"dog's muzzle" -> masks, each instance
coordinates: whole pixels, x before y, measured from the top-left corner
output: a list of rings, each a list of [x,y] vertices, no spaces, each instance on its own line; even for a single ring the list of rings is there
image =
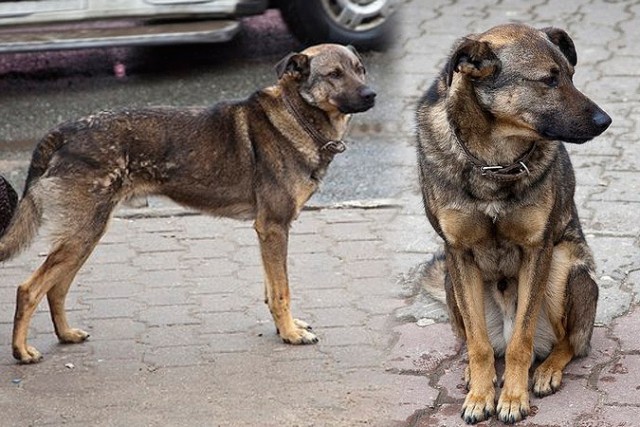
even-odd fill
[[[367,111],[375,105],[376,92],[368,86],[361,86],[356,91],[356,96],[349,98],[344,98],[339,101],[339,109],[342,113],[347,114],[357,113]]]

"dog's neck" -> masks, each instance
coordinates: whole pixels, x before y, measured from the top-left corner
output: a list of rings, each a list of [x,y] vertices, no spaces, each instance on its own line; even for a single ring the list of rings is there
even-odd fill
[[[341,142],[346,132],[349,119],[349,115],[344,114],[336,109],[335,112],[327,112],[322,109],[312,105],[303,98],[299,92],[297,86],[292,83],[288,82],[282,84],[279,96],[285,107],[316,142],[320,147],[333,146],[332,141]],[[331,148],[330,151],[336,151]]]
[[[446,108],[448,120],[454,133],[458,139],[474,157],[489,165],[507,165],[514,162],[530,150],[536,139],[517,133],[517,128],[506,126],[495,126],[496,118],[491,116],[487,111],[483,110],[473,90],[472,83],[463,79],[456,79],[451,87]],[[466,118],[473,118],[473,120],[466,120],[462,123],[455,119],[459,117]],[[504,129],[514,130],[506,133]]]

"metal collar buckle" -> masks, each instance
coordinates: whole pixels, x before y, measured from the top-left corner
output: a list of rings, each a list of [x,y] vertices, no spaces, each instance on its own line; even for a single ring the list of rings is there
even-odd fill
[[[321,147],[321,150],[325,150],[335,154],[336,153],[341,153],[345,151],[346,149],[346,145],[343,141],[335,140],[330,140]]]
[[[509,167],[505,167],[500,165],[490,166],[485,166],[481,167],[482,175],[486,175],[488,171],[489,172],[500,173],[508,173],[515,170],[514,166],[520,165],[516,173],[516,175],[526,171],[526,175],[530,175],[530,170],[522,160],[516,164]]]

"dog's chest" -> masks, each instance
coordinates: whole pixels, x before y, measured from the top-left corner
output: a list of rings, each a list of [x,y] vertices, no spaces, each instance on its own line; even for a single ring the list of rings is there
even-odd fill
[[[518,277],[518,273],[522,262],[521,252],[516,244],[498,236],[486,240],[483,245],[476,246],[472,250],[474,257],[478,266],[482,273],[484,280],[494,281],[499,280],[505,277],[510,278]]]
[[[505,208],[505,203],[501,201],[493,201],[489,202],[483,202],[478,206],[479,210],[489,217],[494,223],[497,222],[501,215],[502,215]]]

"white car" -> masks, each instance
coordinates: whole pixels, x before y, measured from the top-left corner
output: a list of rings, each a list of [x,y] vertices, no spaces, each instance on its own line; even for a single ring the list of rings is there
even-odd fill
[[[239,18],[263,13],[269,7],[279,8],[292,33],[305,43],[331,42],[352,44],[361,48],[382,48],[390,38],[391,24],[390,19],[397,0],[32,0],[10,1],[0,0],[0,53],[113,46],[122,46],[187,43],[207,43],[228,41],[238,33],[241,24]]]

